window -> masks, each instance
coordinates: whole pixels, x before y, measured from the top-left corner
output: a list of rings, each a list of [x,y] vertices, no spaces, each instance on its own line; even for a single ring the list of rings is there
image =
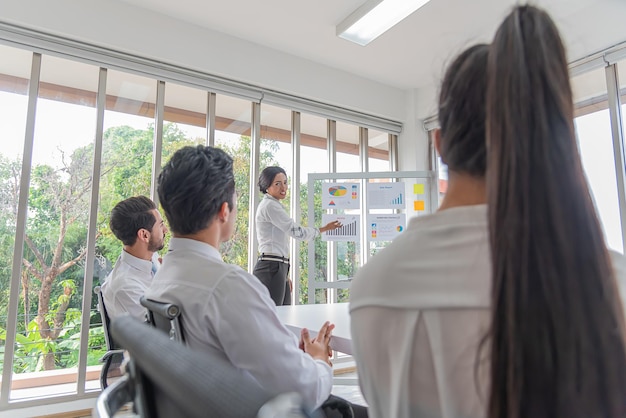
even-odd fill
[[[359,152],[359,126],[337,121],[336,128],[337,148],[337,165],[336,170],[339,173],[352,172],[361,172],[361,168]],[[361,251],[361,246],[359,242],[338,242],[336,245],[337,267],[337,278],[340,280],[347,280],[353,278],[362,262]],[[349,298],[349,290],[346,289],[337,291],[337,300],[344,301]],[[353,214],[363,214],[362,210],[353,211],[346,210],[337,213]],[[361,180],[353,180],[357,183]],[[351,181],[347,179],[344,181]]]
[[[162,164],[181,146],[204,143],[214,134],[214,143],[233,156],[239,205],[236,234],[221,249],[225,261],[247,267],[250,255],[248,249],[249,189],[257,180],[250,173],[252,110],[252,101],[219,94],[117,69],[103,68],[50,55],[34,55],[30,52],[0,45],[0,125],[0,191],[1,217],[0,252],[5,263],[0,263],[0,336],[0,350],[8,339],[14,342],[11,364],[2,364],[4,382],[14,382],[7,399],[26,405],[34,398],[55,396],[53,403],[81,397],[87,392],[99,390],[99,359],[105,350],[101,319],[95,308],[97,298],[83,299],[93,289],[83,289],[89,281],[94,286],[102,284],[121,253],[122,245],[110,231],[108,223],[113,206],[127,197],[152,194],[159,167],[154,167],[154,155],[160,155]],[[301,223],[320,227],[322,209],[311,219],[307,218],[308,200],[307,180],[309,173],[328,173],[327,118],[308,114],[300,114],[300,185],[292,184],[291,191],[300,186]],[[260,108],[261,142],[260,167],[279,164],[292,176],[292,109],[263,104]],[[315,280],[327,280],[325,267],[329,252],[338,258],[337,271],[340,278],[351,278],[362,258],[359,243],[329,244],[318,239],[315,255],[321,274]],[[337,121],[337,172],[360,172],[359,126]],[[42,60],[34,126],[32,168],[29,173],[21,173],[27,122],[29,82],[33,56]],[[369,158],[373,169],[388,171],[389,141],[385,132],[377,132],[369,144]],[[26,241],[23,260],[16,274],[12,268],[18,213],[25,214]],[[348,300],[347,289],[318,289],[316,302]],[[97,132],[97,100],[101,76],[106,83],[102,132]],[[7,318],[12,275],[19,279],[17,295],[18,317]],[[29,175],[28,204],[19,207],[19,186]],[[308,272],[303,268],[304,275],[297,298],[300,303],[309,302],[305,284]],[[156,112],[158,88],[163,88],[164,112]],[[155,129],[162,124],[154,117],[163,117],[162,143],[155,142]],[[215,102],[215,126],[207,127],[209,108]],[[87,346],[87,362],[79,364],[79,349]],[[302,266],[306,265],[306,245],[299,245]],[[96,155],[95,138],[102,136],[102,153]],[[4,331],[16,327],[16,334],[7,337]],[[95,252],[87,254],[90,246],[95,235]],[[27,376],[33,371],[42,371],[36,378]],[[97,197],[91,194],[96,183],[99,188]],[[50,383],[60,377],[68,384]],[[40,280],[52,284],[49,288],[40,284]],[[88,341],[81,341],[81,334],[88,335]],[[101,174],[94,178],[94,166]],[[93,271],[93,277],[85,277],[87,271]],[[95,222],[95,232],[87,227]],[[93,205],[96,219],[91,218]]]
[[[583,74],[572,79],[572,83],[576,108],[575,127],[583,166],[603,229],[608,246],[616,251],[623,252],[621,226],[613,146],[613,142],[608,105],[606,98],[606,84],[605,69],[601,68]]]
[[[368,129],[368,168],[369,172],[386,171],[390,171],[389,152],[389,135],[388,133],[372,129]]]
[[[0,141],[3,145],[0,149],[0,217],[0,255],[0,330],[6,330],[12,271],[12,263],[14,250],[23,152],[27,113],[28,98],[27,94],[30,75],[32,56],[30,52],[0,45],[0,54],[3,58],[0,62]],[[22,306],[20,307],[17,318],[17,333],[24,333],[31,318],[30,309],[26,315]],[[5,337],[0,342],[0,348],[4,354],[5,342]],[[2,368],[12,366],[2,364]],[[30,297],[31,293],[27,291],[26,296]],[[5,361],[3,356],[0,361]]]
[[[250,136],[252,111],[252,102],[224,95],[216,95],[215,138],[215,146],[221,148],[233,157],[236,186],[238,198],[238,206],[235,232],[230,240],[222,244],[221,251],[225,262],[236,264],[247,270],[248,262],[248,227],[249,213],[250,163],[251,154],[250,150],[251,140]]]
[[[13,362],[14,373],[42,372],[46,374],[57,369],[71,369],[76,373],[81,322],[83,286],[85,270],[87,230],[92,183],[95,126],[96,126],[95,96],[98,80],[98,68],[93,66],[44,55],[42,61],[35,127],[33,153],[22,274],[22,303],[20,307],[23,322],[19,324]],[[10,399],[18,399],[29,396],[28,391],[12,390]],[[76,393],[76,384],[67,386],[59,392]]]
[[[312,173],[329,173],[327,142],[327,129],[328,123],[327,119],[307,114],[301,114],[301,146],[300,151],[301,155],[300,168],[300,193],[299,202],[301,210],[301,225],[316,227],[322,226],[322,213],[321,204],[314,205],[314,219],[308,219],[309,204],[308,175]],[[308,303],[308,242],[300,242],[298,247],[300,252],[300,278],[298,288],[299,292],[298,299],[301,304]],[[315,241],[315,270],[321,276],[325,276],[327,272],[328,260],[328,244],[317,237]],[[313,192],[315,197],[321,195],[321,182],[315,182]]]

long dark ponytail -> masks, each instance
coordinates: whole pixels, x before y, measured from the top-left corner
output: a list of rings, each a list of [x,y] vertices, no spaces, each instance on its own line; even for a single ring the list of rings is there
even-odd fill
[[[626,417],[626,356],[623,312],[611,262],[583,172],[574,134],[572,97],[564,48],[555,25],[546,13],[531,6],[517,6],[498,29],[489,54],[487,99],[488,195],[493,278],[492,298],[493,308],[490,337],[491,379],[488,413],[489,418]]]

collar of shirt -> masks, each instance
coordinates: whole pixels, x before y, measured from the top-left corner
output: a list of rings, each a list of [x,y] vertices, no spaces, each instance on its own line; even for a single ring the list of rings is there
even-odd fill
[[[279,200],[272,196],[268,193],[264,195],[264,198],[275,201],[276,202],[280,204],[280,201]]]
[[[216,248],[204,242],[186,238],[173,238],[170,239],[169,246],[169,252],[192,252],[204,257],[209,258],[216,259],[220,261],[223,261],[220,253]]]
[[[152,274],[152,260],[146,260],[138,258],[123,250],[122,251],[121,257],[121,261],[136,269],[147,274]]]

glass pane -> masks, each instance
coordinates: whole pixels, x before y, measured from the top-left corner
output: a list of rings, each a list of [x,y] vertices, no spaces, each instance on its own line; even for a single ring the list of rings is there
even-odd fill
[[[322,225],[322,216],[321,201],[314,204],[314,215],[313,220],[309,221],[309,208],[308,201],[309,193],[313,193],[315,201],[320,199],[321,193],[321,182],[315,182],[312,190],[308,190],[308,174],[313,173],[328,173],[329,162],[327,148],[327,119],[307,114],[301,114],[301,142],[300,153],[301,157],[300,174],[301,183],[299,201],[301,212],[300,222],[306,226],[318,227]],[[299,248],[300,254],[300,286],[298,298],[300,304],[308,304],[308,242],[300,242]],[[317,237],[315,241],[315,269],[321,275],[325,275],[327,267],[328,244]]]
[[[84,270],[89,206],[91,194],[96,113],[95,104],[99,69],[93,66],[43,55],[40,87],[35,125],[34,151],[30,185],[24,261],[25,268],[22,277],[22,299],[19,310],[23,315],[14,358],[15,373],[43,372],[37,376],[42,381],[59,373],[59,369],[68,369],[71,381],[76,382],[81,318]],[[76,383],[55,387],[47,387],[44,394],[76,392]],[[28,389],[11,391],[11,399],[44,395]],[[95,366],[98,359],[92,359]]]
[[[379,131],[372,129],[368,129],[368,168],[370,172],[390,171],[389,156],[389,134],[386,132]]]
[[[338,173],[347,172],[360,172],[361,170],[359,159],[359,127],[357,126],[338,121],[336,124],[336,134],[337,164],[336,170]]]
[[[157,81],[151,79],[113,70],[107,70],[107,103],[104,119],[103,152],[103,162],[100,209],[105,214],[108,223],[108,214],[115,204],[131,196],[145,195],[150,197],[151,175],[153,158],[154,120]],[[118,253],[112,261],[117,259]]]
[[[154,132],[154,115],[157,81],[151,79],[113,70],[107,70],[107,105],[104,116],[103,153],[102,158],[99,209],[99,237],[97,241],[97,250],[101,258],[99,284],[101,284],[121,253],[122,245],[112,233],[108,224],[112,208],[119,202],[130,197],[142,195],[149,197],[152,175]]]
[[[359,160],[359,126],[337,121],[336,125],[337,149],[337,165],[336,169],[337,173],[354,172],[361,172],[361,168]],[[358,268],[362,263],[360,253],[360,242],[337,242],[337,275],[339,280],[347,280],[353,278]],[[338,213],[342,213],[348,215],[357,215],[361,216],[362,210],[348,210],[339,210]],[[343,179],[340,181],[353,182],[360,182],[360,179]]]
[[[122,252],[122,244],[109,229],[110,212],[117,203],[130,197],[142,195],[149,197],[152,174],[154,134],[154,114],[157,84],[156,80],[114,70],[108,70],[106,87],[107,103],[104,116],[103,151],[101,163],[101,172],[98,214],[98,234],[96,244],[96,264],[94,268],[94,286],[102,285]],[[101,318],[96,309],[97,300],[94,294],[94,312],[91,324],[90,334],[94,340],[90,346],[89,359],[100,359],[106,350]]]
[[[291,111],[287,109],[264,104],[261,107],[261,153],[263,157],[260,166],[260,171],[268,166],[280,166],[286,171],[288,179],[288,184],[291,185],[292,162],[291,131]],[[281,202],[289,212],[291,196],[291,186],[287,192],[287,196]]]
[[[15,239],[20,180],[26,123],[28,99],[27,94],[32,58],[32,53],[30,52],[0,45],[0,54],[3,58],[0,62],[0,141],[3,145],[0,149],[0,238],[0,252],[0,330],[7,330],[7,314]],[[21,302],[18,315],[18,332],[22,335],[26,328],[24,323],[30,321],[30,312],[27,318]],[[0,340],[0,350],[4,354],[5,338]],[[0,373],[4,368],[4,356],[0,356]],[[13,371],[20,372],[19,366]]]
[[[164,115],[162,160],[163,166],[177,149],[190,145],[193,146],[207,143],[206,112],[207,114],[208,92],[173,83],[166,83],[164,101]]]
[[[227,242],[222,244],[221,251],[226,262],[236,264],[247,270],[248,260],[248,236],[250,169],[250,139],[252,102],[219,94],[216,97],[216,117],[215,146],[221,148],[233,157],[238,201],[236,228],[232,238]]]
[[[604,232],[609,247],[619,252],[623,252],[620,216],[610,119],[606,97],[605,69],[601,68],[576,77],[572,79],[573,90],[582,102],[576,103],[578,117],[575,118],[575,126],[584,169]],[[603,82],[605,87],[600,88]]]

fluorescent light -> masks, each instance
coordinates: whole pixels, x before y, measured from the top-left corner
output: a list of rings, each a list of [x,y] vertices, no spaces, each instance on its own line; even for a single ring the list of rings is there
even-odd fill
[[[430,0],[369,0],[361,6],[336,27],[336,31],[337,36],[364,46],[414,12]]]

